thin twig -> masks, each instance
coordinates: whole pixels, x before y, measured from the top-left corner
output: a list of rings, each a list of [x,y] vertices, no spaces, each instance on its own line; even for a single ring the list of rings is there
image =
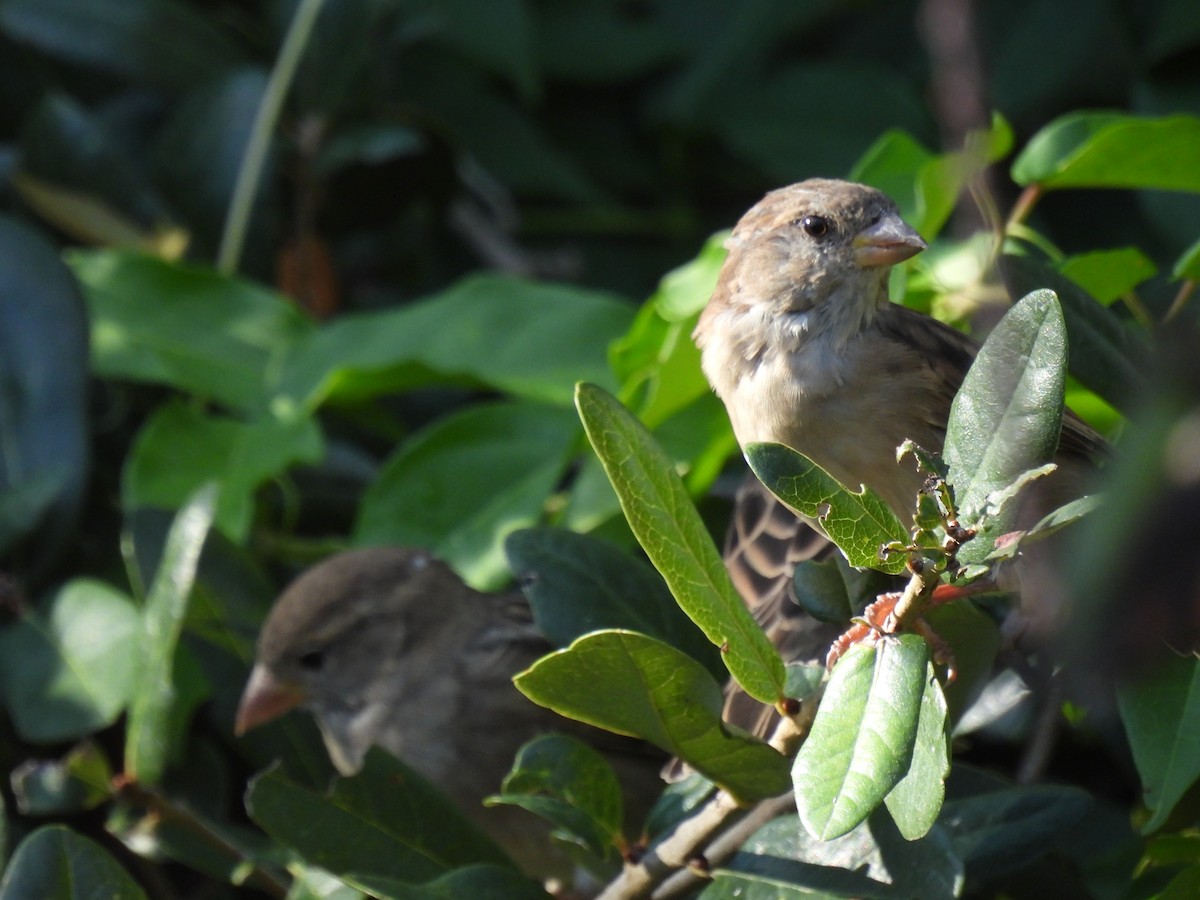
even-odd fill
[[[223,273],[232,274],[238,270],[254,199],[257,194],[271,137],[275,130],[283,103],[324,0],[301,0],[294,15],[269,78],[256,114],[238,173],[223,230],[217,256],[217,269]]]
[[[672,833],[651,847],[637,863],[628,863],[619,876],[606,887],[596,900],[637,900],[651,896],[657,885],[678,875],[678,883],[693,884],[702,877],[687,869],[689,863],[703,856],[707,862],[711,862],[710,850],[700,851],[707,841],[744,809],[726,790],[720,790],[696,814],[680,823]],[[794,715],[782,715],[768,743],[788,759],[793,757],[810,730],[823,692],[822,686],[802,701],[799,709]],[[723,859],[735,850],[745,838],[737,825],[733,827],[734,836],[727,841],[722,837],[713,842],[711,851]],[[763,804],[775,804],[781,798],[770,798],[760,803],[747,818],[757,817]],[[791,803],[791,793],[781,796]]]
[[[1183,309],[1194,292],[1197,285],[1197,281],[1193,279],[1187,279],[1182,282],[1178,291],[1163,319],[1164,324],[1172,321]]]
[[[238,847],[227,840],[203,820],[184,807],[174,804],[157,792],[145,787],[134,781],[119,778],[114,780],[114,789],[119,799],[134,806],[143,807],[160,820],[173,822],[211,847],[222,856],[246,868],[247,872],[244,883],[257,887],[272,897],[283,898],[287,896],[289,888],[287,883],[251,859]]]
[[[1014,226],[1023,224],[1043,195],[1044,191],[1040,184],[1035,183],[1026,187],[1018,198],[1010,213],[1005,231],[1011,232]]]

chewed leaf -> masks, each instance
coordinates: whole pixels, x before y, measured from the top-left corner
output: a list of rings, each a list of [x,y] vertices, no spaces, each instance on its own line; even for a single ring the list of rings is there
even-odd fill
[[[759,479],[786,504],[804,515],[817,520],[854,567],[871,568],[897,575],[904,570],[906,559],[903,554],[893,554],[886,559],[880,559],[880,547],[892,543],[907,543],[908,531],[884,501],[868,488],[856,493],[841,484],[818,465],[791,448],[775,443],[756,443],[745,446],[746,459]]]

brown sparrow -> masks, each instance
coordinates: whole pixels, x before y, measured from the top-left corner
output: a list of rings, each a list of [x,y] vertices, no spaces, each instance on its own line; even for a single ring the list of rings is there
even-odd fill
[[[706,377],[726,406],[738,443],[779,442],[800,451],[852,490],[864,484],[878,493],[905,523],[910,520],[924,476],[912,464],[897,465],[896,448],[907,438],[929,450],[941,452],[951,403],[979,347],[971,339],[929,316],[889,302],[886,287],[890,268],[925,249],[925,241],[900,218],[896,206],[885,194],[866,186],[837,180],[813,179],[770,192],[741,218],[728,241],[729,254],[694,333]],[[1065,417],[1055,472],[1062,497],[1078,496],[1093,459],[1103,452],[1103,440],[1075,417]]]
[[[513,676],[553,649],[535,628],[529,607],[521,595],[486,595],[472,590],[447,566],[422,550],[379,547],[342,552],[306,571],[283,592],[268,615],[259,637],[257,657],[236,716],[235,732],[240,734],[301,704],[314,714],[334,766],[345,776],[358,771],[371,744],[379,745],[403,760],[436,785],[478,823],[532,875],[565,874],[571,869],[552,847],[545,829],[529,814],[511,807],[483,808],[482,798],[498,792],[520,746],[545,730],[567,731],[593,743],[606,740],[602,732],[570,722],[524,698],[511,683]],[[657,796],[659,759],[623,743],[604,746],[622,779]]]
[[[707,379],[726,406],[738,443],[779,442],[800,451],[852,490],[864,484],[878,493],[904,523],[910,521],[924,476],[911,463],[897,464],[896,448],[909,437],[927,450],[941,452],[951,404],[979,347],[971,339],[935,319],[888,301],[887,281],[890,268],[925,249],[925,241],[901,219],[893,201],[874,188],[837,180],[813,179],[770,192],[741,218],[727,242],[729,253],[694,333]],[[807,526],[758,484],[750,480],[739,492],[726,549],[727,568],[754,613],[788,660],[818,657],[831,632],[806,617],[793,603],[792,575],[798,562],[821,554],[821,543]],[[1045,480],[1021,525],[1083,493],[1095,460],[1106,452],[1104,440],[1070,413],[1064,417],[1057,458],[1059,470]],[[734,692],[728,706],[741,702]]]

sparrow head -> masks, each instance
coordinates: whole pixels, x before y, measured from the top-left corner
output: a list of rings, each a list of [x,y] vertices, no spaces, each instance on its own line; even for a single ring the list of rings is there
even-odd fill
[[[446,615],[441,599],[446,584],[462,586],[446,566],[423,551],[397,548],[368,548],[339,554],[306,571],[283,592],[269,614],[260,633],[256,661],[240,702],[235,724],[237,735],[270,721],[300,704],[314,711],[334,765],[345,774],[357,771],[403,686],[414,640],[426,640],[439,629],[437,619]]]
[[[724,307],[752,309],[768,328],[773,325],[790,334],[822,334],[840,344],[867,325],[887,302],[886,279],[891,266],[911,257],[926,247],[924,240],[901,219],[894,202],[883,193],[864,185],[829,179],[811,179],[770,192],[740,219],[727,242],[729,252],[708,317],[718,315]],[[697,337],[703,339],[707,325],[702,321]]]

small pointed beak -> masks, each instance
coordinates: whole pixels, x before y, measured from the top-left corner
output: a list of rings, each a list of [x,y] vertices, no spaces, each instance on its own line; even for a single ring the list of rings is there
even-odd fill
[[[856,261],[862,267],[890,266],[908,259],[925,249],[927,245],[918,233],[894,213],[887,213],[879,221],[860,232],[854,239],[853,243]]]
[[[279,680],[259,663],[253,669],[240,701],[234,727],[235,735],[240,736],[251,729],[276,719],[305,700],[305,695],[299,687]]]

